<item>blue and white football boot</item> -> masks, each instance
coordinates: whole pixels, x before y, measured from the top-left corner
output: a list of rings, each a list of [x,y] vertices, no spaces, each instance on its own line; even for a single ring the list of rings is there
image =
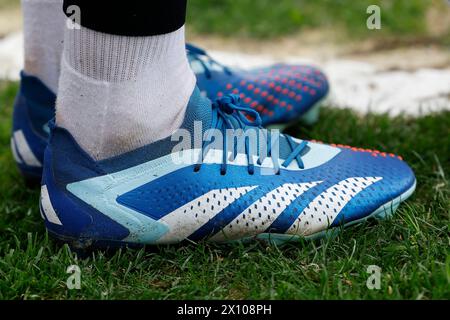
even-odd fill
[[[321,103],[328,94],[329,86],[326,76],[317,68],[305,65],[276,64],[272,66],[250,70],[234,70],[224,66],[213,59],[203,50],[187,43],[187,52],[191,67],[196,74],[200,90],[212,100],[218,99],[227,94],[239,94],[243,104],[259,112],[264,127],[275,125],[286,125],[292,122],[299,120],[304,124],[310,125],[315,123],[318,119]]]
[[[48,122],[54,117],[56,96],[51,90],[36,77],[27,75],[22,71],[21,76],[20,88],[17,94],[14,105],[13,121],[11,143],[11,147],[14,158],[23,176],[30,182],[35,182],[39,183],[42,175],[44,151],[46,147],[49,133]]]
[[[67,130],[51,124],[51,135],[45,157],[40,202],[41,213],[50,234],[78,248],[177,243],[185,240],[222,242],[260,238],[283,242],[320,236],[344,226],[360,222],[372,217],[383,218],[392,214],[401,202],[405,200],[413,193],[416,181],[412,170],[396,156],[373,151],[339,147],[299,140],[286,135],[264,134],[259,116],[253,109],[240,106],[238,96],[226,96],[212,104],[196,88],[187,107],[184,123],[177,134],[122,155],[96,162],[80,147]],[[267,146],[267,157],[263,157],[247,142],[238,144],[242,133],[254,132],[260,146]],[[230,152],[222,152],[230,146],[241,146]],[[230,139],[230,135],[238,132],[236,140]]]

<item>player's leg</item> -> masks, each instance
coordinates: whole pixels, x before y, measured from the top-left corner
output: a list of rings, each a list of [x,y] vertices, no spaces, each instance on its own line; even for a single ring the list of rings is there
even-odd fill
[[[66,28],[59,95],[57,100],[56,125],[66,128],[83,148],[96,160],[116,156],[169,136],[173,131],[179,128],[184,118],[185,110],[195,86],[195,77],[188,63],[185,47],[185,26],[186,0],[171,0],[169,1],[127,1],[120,4],[107,4],[96,1],[65,1],[64,6],[65,10],[74,5],[79,6],[81,15],[81,27],[72,29]]]
[[[63,0],[22,0],[22,6],[24,25],[24,72],[29,75],[39,78],[52,92],[57,93],[60,70],[60,64],[63,44],[65,16],[61,10]]]
[[[323,235],[326,230],[362,221],[370,217],[386,217],[415,190],[415,177],[410,168],[395,155],[341,146],[329,146],[281,135],[261,133],[261,120],[257,112],[240,104],[239,95],[228,95],[211,104],[195,86],[195,78],[189,67],[184,46],[184,19],[185,1],[127,1],[121,6],[113,6],[108,2],[66,1],[64,6],[79,5],[81,12],[81,29],[66,29],[56,120],[45,155],[40,204],[43,218],[50,233],[76,246],[171,243],[187,239],[221,241],[258,237],[277,240],[292,240]],[[242,141],[242,131],[251,139],[239,144],[235,139]],[[171,135],[176,128],[184,129],[175,136]],[[183,146],[178,145],[181,136]]]
[[[71,129],[78,140],[93,154],[100,158],[129,150],[169,134],[180,125],[184,115],[184,110],[194,87],[195,80],[186,60],[184,36],[184,26],[186,7],[186,0],[156,1],[129,1],[125,4],[110,4],[106,7],[102,2],[73,1],[63,4],[63,0],[23,0],[25,28],[25,70],[22,74],[21,88],[16,98],[11,143],[12,151],[19,168],[27,179],[40,181],[44,151],[48,140],[48,121],[54,117],[54,110],[65,33],[66,40],[61,93],[58,114],[58,123]],[[105,130],[92,132],[80,126],[79,121],[88,126],[104,126]],[[67,23],[64,12],[77,22],[81,22],[81,28],[69,29],[74,23]],[[108,99],[108,111],[100,115],[101,104]],[[89,92],[93,92],[104,100],[90,100]],[[158,118],[154,115],[156,107],[159,111],[165,109]],[[78,85],[77,90],[84,92],[83,96],[77,96],[74,87]],[[118,121],[123,117],[128,117],[128,121]],[[116,135],[117,132],[129,132],[124,135]]]
[[[11,148],[16,162],[23,175],[29,180],[39,182],[42,174],[42,164],[44,151],[47,144],[48,130],[47,123],[54,115],[54,108],[60,73],[60,66],[64,35],[64,27],[66,19],[61,9],[63,0],[22,0],[22,5],[24,24],[24,69],[21,75],[20,89],[17,95],[14,106],[13,127],[11,141]]]

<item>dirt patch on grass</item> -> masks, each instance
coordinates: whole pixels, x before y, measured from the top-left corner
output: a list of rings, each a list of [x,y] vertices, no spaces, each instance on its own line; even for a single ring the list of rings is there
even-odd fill
[[[15,7],[13,8],[9,8],[4,10],[0,10],[0,38],[2,38],[8,34],[19,30],[22,28],[22,15],[20,7]]]
[[[320,62],[336,59],[346,59],[370,63],[376,65],[379,69],[388,71],[397,70],[412,71],[423,68],[445,69],[450,67],[450,48],[440,44],[436,41],[418,41],[420,40],[398,42],[394,45],[384,44],[376,38],[359,41],[342,41],[342,37],[338,33],[331,31],[315,31],[304,33],[293,36],[269,40],[241,39],[226,38],[188,34],[187,40],[209,50],[232,52],[238,52],[251,55],[260,55],[282,60],[288,57],[295,57],[309,59]]]

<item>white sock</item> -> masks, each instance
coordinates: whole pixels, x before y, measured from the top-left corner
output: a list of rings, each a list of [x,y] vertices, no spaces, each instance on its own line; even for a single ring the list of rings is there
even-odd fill
[[[65,19],[66,19],[62,8],[63,4],[63,0],[22,0],[22,8],[24,19],[24,49],[25,53],[24,70],[26,73],[37,77],[55,93],[57,93],[61,59],[63,47]]]
[[[62,67],[57,104],[56,121],[58,125],[67,129],[77,141],[94,159],[101,160],[125,153],[171,135],[183,123],[186,107],[195,86],[196,80],[188,62],[185,49],[184,27],[169,34],[145,37],[128,37],[102,33],[81,27],[81,30],[66,30]]]

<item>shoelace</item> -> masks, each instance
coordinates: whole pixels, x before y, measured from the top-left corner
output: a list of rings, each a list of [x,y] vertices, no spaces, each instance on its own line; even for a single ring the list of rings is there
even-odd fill
[[[240,105],[240,96],[233,94],[229,94],[213,103],[212,108],[212,113],[211,128],[220,130],[222,132],[223,140],[221,172],[222,176],[226,174],[228,162],[227,138],[226,129],[234,130],[241,129],[244,131],[250,128],[260,130],[264,130],[261,125],[261,119],[258,112],[250,108],[244,107]],[[302,152],[306,149],[308,142],[303,140],[299,145],[289,135],[283,135],[287,140],[291,152],[281,165],[283,167],[287,167],[295,160],[300,168],[304,169],[304,164],[301,158]],[[280,174],[280,170],[279,159],[274,157],[272,153],[272,146],[279,142],[280,135],[275,135],[275,139],[267,132],[266,138],[267,154],[271,159],[274,165],[275,174]],[[194,166],[194,171],[198,172],[202,165],[204,156],[209,150],[209,146],[213,133],[210,131],[203,144],[198,163]],[[255,165],[253,161],[248,138],[245,141],[245,153],[247,156],[249,174],[254,174]],[[262,165],[261,156],[257,149],[258,165]],[[235,141],[233,148],[234,159],[237,153],[236,142]]]
[[[186,48],[190,57],[194,60],[199,62],[204,70],[205,76],[209,79],[213,78],[212,77],[212,73],[210,69],[203,59],[200,57],[202,57],[206,58],[210,65],[216,65],[223,69],[226,74],[231,75],[232,75],[232,71],[227,67],[218,62],[211,57],[206,51],[191,44],[186,44]]]

